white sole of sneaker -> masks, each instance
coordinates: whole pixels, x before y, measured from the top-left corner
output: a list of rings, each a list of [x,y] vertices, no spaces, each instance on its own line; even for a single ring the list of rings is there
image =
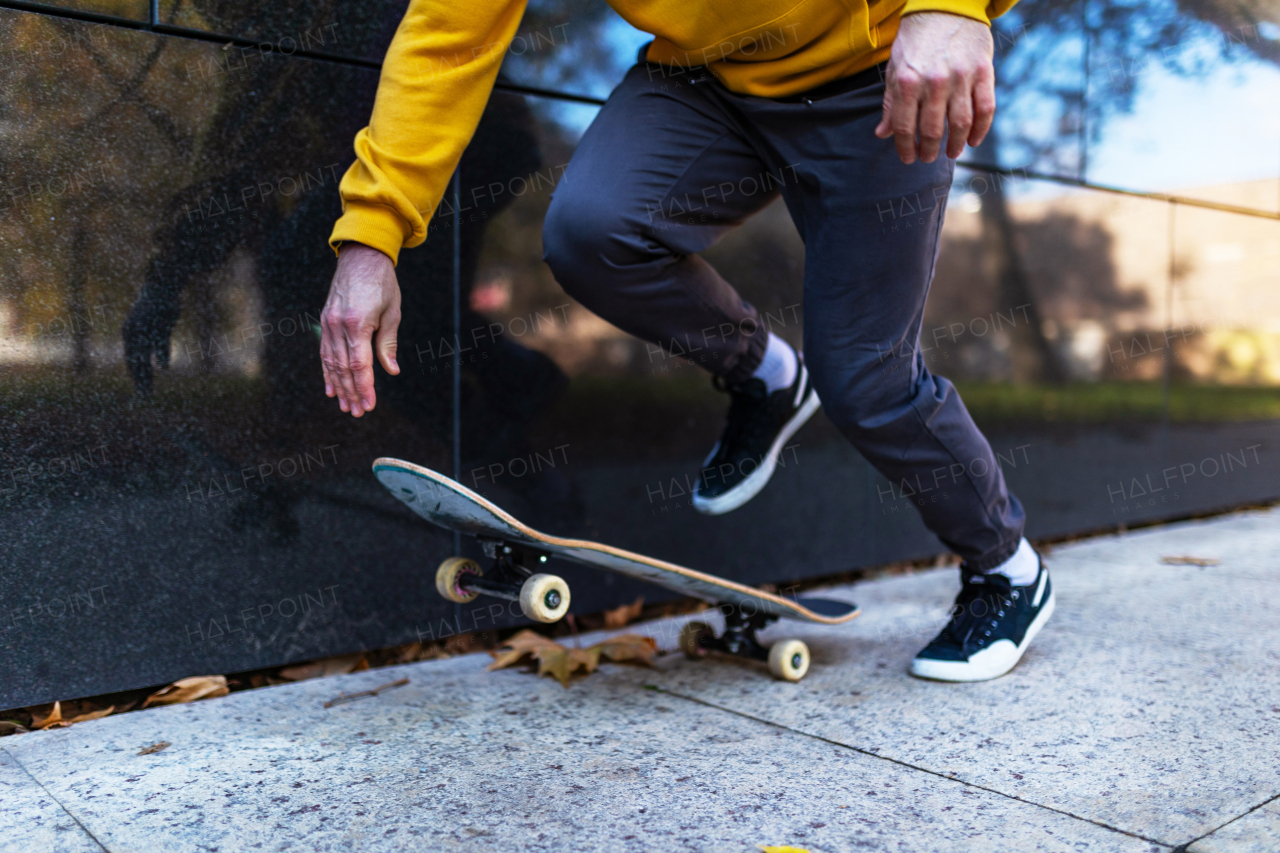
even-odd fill
[[[943,661],[917,658],[911,662],[911,674],[921,678],[951,682],[974,682],[994,679],[1008,673],[1019,661],[1031,643],[1054,612],[1056,605],[1056,592],[1051,590],[1048,601],[1030,625],[1021,645],[1015,646],[1010,640],[1002,640],[975,654],[967,661]]]
[[[808,397],[779,433],[760,466],[747,477],[739,486],[717,497],[708,499],[701,498],[695,493],[692,503],[698,512],[708,515],[721,515],[737,509],[752,499],[767,485],[777,466],[777,461],[787,441],[822,406],[816,391],[811,389]]]

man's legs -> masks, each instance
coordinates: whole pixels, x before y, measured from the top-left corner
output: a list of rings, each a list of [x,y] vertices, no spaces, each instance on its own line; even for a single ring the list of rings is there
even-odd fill
[[[905,166],[898,158],[892,141],[875,138],[883,90],[874,68],[809,101],[782,102],[736,96],[716,89],[726,108],[737,111],[771,154],[775,167],[793,176],[781,190],[805,243],[805,358],[827,415],[868,460],[892,483],[892,499],[909,499],[921,513],[928,527],[973,570],[984,571],[1004,562],[1019,545],[1023,523],[1022,506],[1008,492],[993,451],[972,420],[951,383],[924,367],[918,340],[954,165],[947,159]]]
[[[875,69],[791,103],[715,92],[727,109],[741,116],[755,145],[772,165],[795,175],[781,190],[806,245],[805,357],[826,414],[890,483],[881,500],[912,502],[929,528],[964,561],[963,610],[921,656],[942,656],[939,661],[917,659],[912,671],[928,677],[967,680],[994,677],[1010,669],[1052,611],[1052,591],[1034,553],[1023,541],[1024,510],[1007,488],[995,454],[973,421],[952,384],[926,369],[919,343],[924,306],[935,263],[953,165],[948,159],[906,166],[898,158],[892,140],[880,140],[872,133],[880,117],[883,89]],[[1029,581],[1020,568],[1028,558],[1032,563]]]
[[[866,458],[892,482],[891,499],[912,499],[930,529],[965,561],[961,611],[912,667],[917,674],[962,681],[996,676],[1010,669],[1052,611],[1052,591],[1042,567],[1030,586],[1014,586],[999,574],[1022,554],[1023,508],[1007,490],[997,459],[950,383],[926,370],[918,341],[953,165],[948,161],[904,166],[890,142],[874,137],[883,91],[875,69],[791,102],[733,95],[696,70],[678,83],[650,78],[649,66],[634,67],[586,134],[553,201],[543,233],[547,261],[565,289],[594,311],[634,335],[688,352],[700,346],[735,395],[726,436],[755,434],[766,421],[772,442],[803,422],[800,401],[814,401],[803,366],[793,388],[770,394],[754,373],[766,348],[753,311],[709,266],[693,255],[773,197],[742,193],[741,177],[754,174],[780,188],[806,245],[805,350],[827,414]],[[761,459],[757,445],[741,458]]]

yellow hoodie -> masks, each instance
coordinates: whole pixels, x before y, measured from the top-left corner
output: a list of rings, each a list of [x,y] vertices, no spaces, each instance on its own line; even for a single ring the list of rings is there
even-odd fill
[[[329,240],[335,251],[344,240],[364,243],[396,259],[401,248],[416,246],[425,239],[427,224],[480,120],[506,50],[516,32],[528,0],[412,0],[386,55],[370,124],[355,139],[356,160],[339,185],[344,208]],[[1013,5],[1014,0],[608,0],[621,17],[640,30],[655,34],[646,59],[664,65],[705,66],[732,92],[774,98],[795,95],[886,61],[902,15],[927,11],[948,12],[988,23]]]

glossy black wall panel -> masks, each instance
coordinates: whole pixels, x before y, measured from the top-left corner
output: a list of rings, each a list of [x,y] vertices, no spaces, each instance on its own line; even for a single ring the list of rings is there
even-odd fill
[[[300,50],[379,62],[408,4],[406,0],[381,0],[353,3],[336,0],[289,0],[265,3],[227,2],[223,0],[159,0],[159,21],[164,24],[252,41],[261,47],[256,54],[245,54],[244,62],[257,61],[264,54],[292,55]]]
[[[150,17],[150,0],[37,0],[40,4],[53,9],[61,9],[76,12],[84,12],[137,21],[148,21]]]
[[[548,358],[496,334],[458,365],[463,411],[485,413],[454,426],[453,292],[455,275],[464,295],[461,318],[468,329],[485,322],[468,301],[487,229],[512,198],[468,192],[466,209],[437,218],[424,245],[404,253],[397,272],[406,295],[400,334],[404,375],[378,378],[380,406],[357,422],[322,394],[315,327],[335,261],[325,241],[339,210],[336,187],[376,92],[376,70],[269,53],[244,64],[226,63],[223,45],[0,10],[8,50],[23,50],[24,63],[4,66],[0,94],[13,134],[3,161],[0,240],[5,267],[0,506],[6,536],[0,548],[0,639],[11,662],[0,682],[0,707],[159,683],[198,672],[228,672],[510,624],[516,617],[481,607],[463,612],[434,593],[433,568],[454,549],[453,538],[422,523],[378,486],[368,467],[378,455],[394,455],[452,472],[455,445],[468,460],[503,458],[529,447],[535,418],[563,390],[564,376]],[[470,186],[485,188],[557,174],[572,145],[542,133],[537,113],[520,96],[497,92],[459,168]],[[638,586],[569,570],[577,612],[595,612],[635,594]],[[547,500],[544,513],[512,506],[535,523],[558,526],[557,502]],[[74,47],[55,46],[50,34],[70,31]]]
[[[336,0],[295,0],[258,4],[212,0],[160,0],[159,23],[253,42],[258,46],[246,53],[240,48],[232,48],[228,62],[243,63],[256,61],[265,53],[294,54],[300,50],[379,63],[409,3],[405,0],[347,3]],[[649,38],[628,28],[606,3],[593,0],[532,0],[512,41],[500,47],[504,57],[503,78],[515,84],[604,97],[635,59],[637,45]],[[456,62],[468,61],[472,56],[466,51]]]
[[[24,64],[6,64],[0,96],[15,132],[4,154],[0,222],[6,318],[0,507],[5,535],[0,551],[0,636],[9,662],[0,683],[0,706],[10,706],[413,640],[432,611],[453,612],[432,591],[429,568],[445,554],[449,539],[412,521],[368,474],[371,459],[386,452],[447,466],[452,442],[449,387],[433,377],[401,383],[374,415],[356,423],[323,397],[314,328],[335,262],[325,240],[339,209],[335,185],[350,159],[350,139],[367,116],[377,72],[328,62],[273,58],[230,73],[203,73],[221,46],[11,12],[0,12],[5,39],[23,39]],[[452,239],[446,235],[407,255],[400,272],[407,288],[452,279]],[[453,310],[446,288],[405,315],[406,333],[448,335]],[[81,34],[71,50],[54,52],[46,35],[72,27]]]

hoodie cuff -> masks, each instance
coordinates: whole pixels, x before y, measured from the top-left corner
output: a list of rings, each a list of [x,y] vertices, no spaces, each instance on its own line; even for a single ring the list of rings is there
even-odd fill
[[[398,263],[398,254],[409,235],[407,225],[390,206],[347,201],[343,214],[336,223],[328,242],[336,254],[342,243],[348,241],[360,243],[380,251],[389,256],[394,263]]]
[[[939,12],[953,14],[977,20],[989,26],[991,21],[987,13],[988,5],[984,0],[908,0],[901,13],[903,16],[915,13],[926,12]]]

